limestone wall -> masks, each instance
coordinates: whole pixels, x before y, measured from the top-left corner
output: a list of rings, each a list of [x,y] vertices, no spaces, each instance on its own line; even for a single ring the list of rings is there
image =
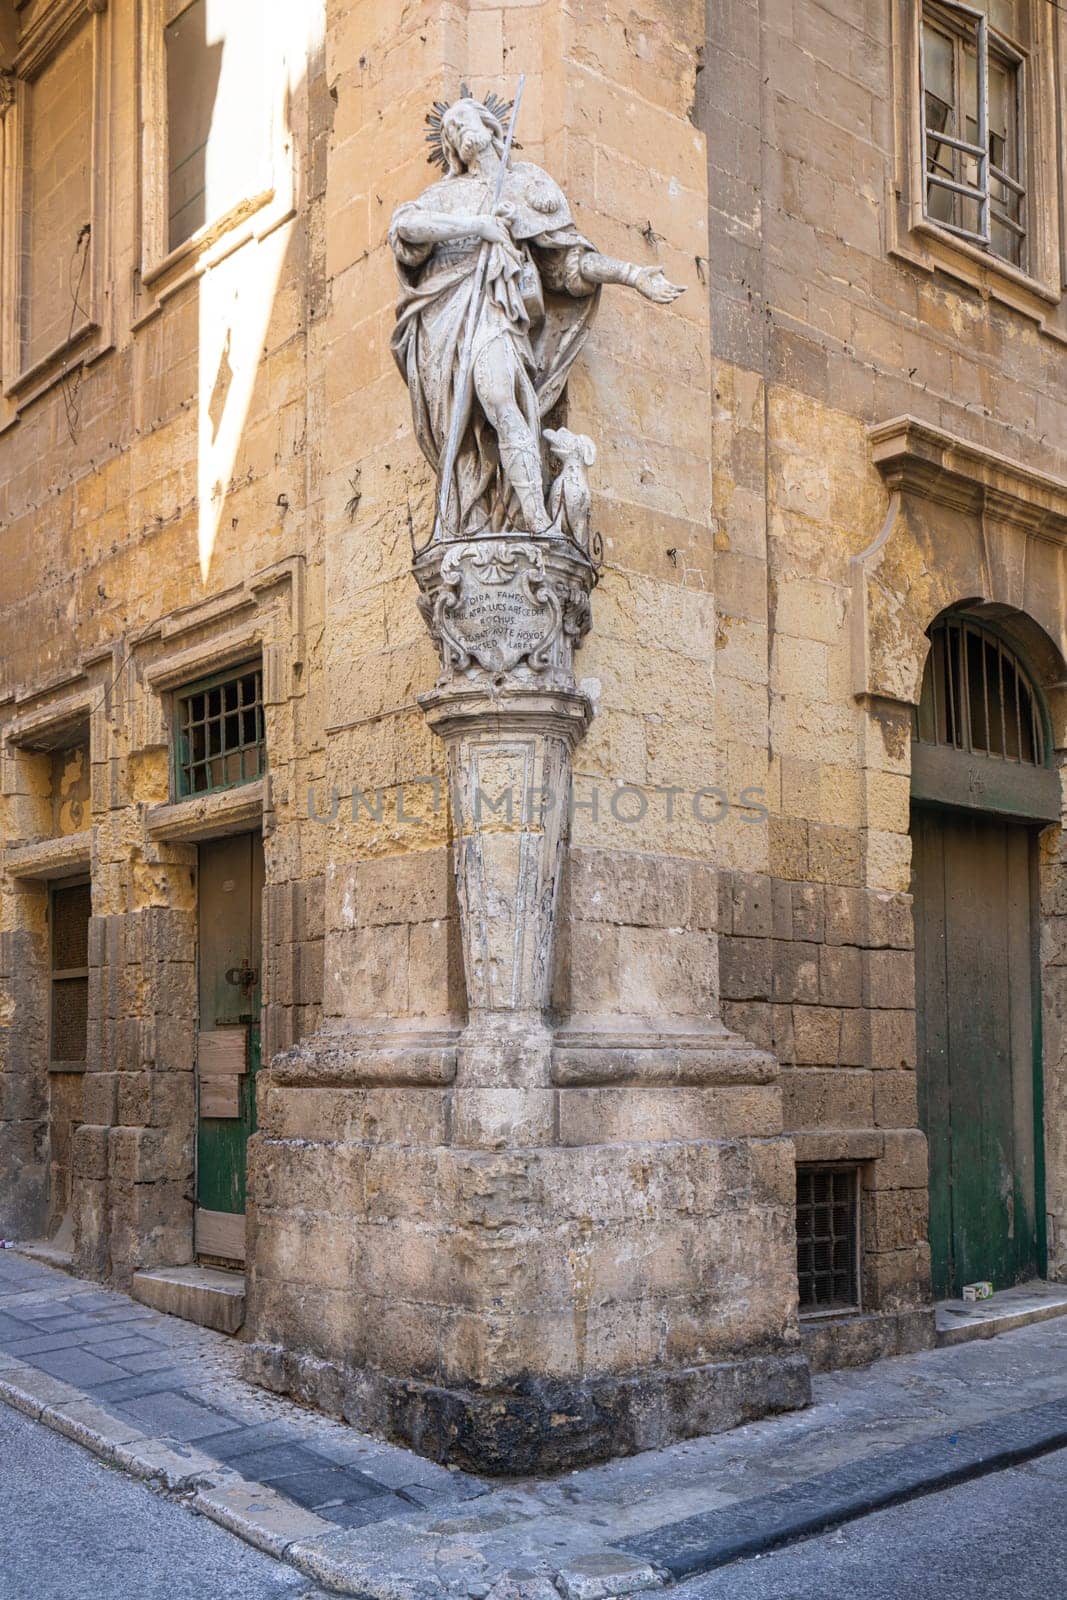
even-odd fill
[[[104,167],[92,196],[26,192],[24,219],[56,281],[27,282],[33,344],[72,329],[68,262],[89,211],[103,298],[92,301],[93,267],[78,288],[83,306],[101,312],[100,332],[27,377],[9,350],[0,413],[0,511],[5,547],[0,593],[0,717],[5,737],[0,790],[0,843],[6,854],[0,914],[2,944],[0,1229],[31,1238],[70,1223],[78,1268],[125,1282],[136,1267],[191,1259],[194,1122],[196,846],[152,833],[149,813],[171,798],[171,688],[180,683],[232,662],[235,628],[263,666],[271,773],[262,810],[243,825],[264,827],[269,880],[267,1049],[287,1044],[313,1023],[321,1000],[321,829],[306,820],[307,786],[321,776],[322,511],[311,355],[325,294],[321,238],[324,144],[333,108],[322,73],[323,14],[313,6],[263,16],[272,97],[286,112],[277,126],[276,194],[249,228],[238,219],[145,283],[148,227],[140,187],[150,194],[138,109],[150,99],[134,0],[117,0],[108,8],[87,7],[74,35],[78,73],[57,83],[24,66],[1,124],[11,159],[27,135],[28,107],[76,163],[91,134]],[[78,870],[93,879],[87,1071],[48,1077],[45,1002],[48,885]],[[0,32],[5,67],[52,23],[47,0],[36,0]],[[50,775],[51,752],[75,741],[91,755],[86,773]],[[43,134],[32,144],[42,162],[50,156]]]
[[[909,703],[924,629],[943,606],[978,597],[1036,613],[1049,647],[1041,682],[1055,685],[1064,643],[1059,557],[1018,541],[970,523],[894,512],[867,430],[903,413],[1039,473],[1067,476],[1066,312],[912,237],[901,184],[901,5],[650,0],[638,11],[615,0],[360,0],[298,7],[307,31],[285,35],[279,196],[260,224],[145,282],[134,0],[114,0],[91,24],[110,75],[70,111],[110,137],[106,187],[47,215],[53,268],[93,206],[93,329],[39,378],[7,368],[0,410],[0,723],[0,845],[0,1229],[26,1234],[54,1226],[69,1197],[79,1269],[116,1278],[191,1254],[196,838],[221,825],[211,805],[183,824],[169,818],[172,690],[245,647],[263,659],[270,775],[256,817],[265,837],[264,1063],[332,1024],[458,1028],[465,1015],[443,753],[415,702],[438,673],[410,580],[411,545],[432,523],[432,485],[389,348],[396,280],[385,234],[393,208],[427,183],[422,116],[461,82],[499,92],[527,73],[520,141],[567,189],[579,227],[607,253],[663,266],[688,292],[666,311],[610,290],[571,385],[567,422],[598,438],[594,515],[607,558],[577,672],[597,714],[576,759],[573,846],[562,898],[553,1019],[722,1019],[755,1048],[766,1080],[654,1105],[574,1083],[560,1092],[571,1133],[528,1181],[507,1152],[478,1156],[467,1189],[441,1156],[452,1136],[448,1081],[375,1088],[268,1080],[252,1160],[250,1305],[264,1346],[306,1357],[265,1374],[338,1406],[371,1406],[363,1390],[329,1393],[338,1366],[360,1364],[368,1304],[394,1369],[440,1385],[537,1368],[567,1380],[659,1363],[791,1357],[798,1339],[792,1258],[791,1160],[853,1160],[864,1172],[864,1309],[850,1351],[903,1348],[928,1338],[925,1144],[917,1129],[909,823]],[[44,1006],[47,884],[77,869],[93,878],[88,1071],[48,1099]],[[1067,910],[1056,831],[1042,844],[1049,1184],[1057,1272],[1067,1249],[1062,919]],[[536,1302],[527,1321],[494,1331],[493,1290],[526,1257]],[[88,739],[91,786],[75,819],[52,755]],[[690,1111],[718,1151],[694,1180],[669,1149]],[[30,341],[67,333],[55,274],[38,284]],[[48,5],[0,10],[0,65]],[[597,1145],[632,1135],[612,1188],[597,1177]],[[434,1212],[452,1207],[447,1282]],[[469,1242],[481,1225],[516,1230],[492,1250]],[[1065,42],[1058,13],[1031,43]],[[556,1233],[539,1247],[549,1196]],[[1049,218],[1063,199],[1046,173]]]
[[[765,789],[770,825],[724,850],[721,904],[723,1014],[736,1026],[775,1050],[782,1063],[786,1126],[796,1132],[798,1159],[851,1159],[864,1163],[864,1304],[874,1312],[918,1306],[927,1292],[925,1148],[917,1124],[909,833],[909,705],[868,695],[857,634],[856,561],[882,534],[891,497],[873,463],[867,428],[904,414],[1061,479],[1067,469],[1066,308],[1032,298],[1026,312],[1005,304],[995,277],[964,261],[970,281],[934,267],[923,239],[908,230],[900,130],[910,104],[904,8],[844,0],[830,9],[803,0],[792,7],[711,4],[697,119],[708,135],[711,230],[709,270],[715,411],[713,434],[718,737],[729,773]],[[918,539],[903,526],[896,530],[879,659],[914,659],[924,630],[943,606],[978,597],[1030,609],[1034,602],[1003,570],[963,561],[950,579],[959,534],[952,514],[942,510]],[[916,610],[915,644],[892,618],[919,574],[939,571],[946,576]],[[1055,989],[1046,985],[1048,1082],[1064,1076]],[[864,1333],[858,1350],[912,1335],[907,1318]],[[1063,612],[1053,610],[1052,638],[1062,646]],[[1055,181],[1047,198],[1051,216],[1063,203]]]

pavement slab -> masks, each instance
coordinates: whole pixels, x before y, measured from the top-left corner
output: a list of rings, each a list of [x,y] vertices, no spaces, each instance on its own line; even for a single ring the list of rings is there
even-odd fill
[[[672,1584],[939,1488],[976,1479],[1013,1462],[1040,1462],[1067,1440],[1067,1318],[815,1380],[813,1407],[719,1435],[545,1479],[492,1481],[436,1464],[252,1386],[241,1375],[241,1340],[147,1309],[114,1290],[87,1289],[53,1267],[0,1253],[0,1399],[60,1430],[126,1471],[163,1489],[189,1496],[196,1510],[338,1592],[379,1600],[611,1600]]]

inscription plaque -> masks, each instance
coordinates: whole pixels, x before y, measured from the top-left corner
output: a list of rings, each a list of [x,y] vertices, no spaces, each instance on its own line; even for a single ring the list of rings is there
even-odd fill
[[[525,661],[536,671],[548,665],[548,652],[561,624],[561,606],[552,585],[547,579],[542,552],[533,544],[482,540],[453,547],[443,559],[433,621],[454,658],[454,664],[462,669],[473,659],[488,672],[508,672]]]

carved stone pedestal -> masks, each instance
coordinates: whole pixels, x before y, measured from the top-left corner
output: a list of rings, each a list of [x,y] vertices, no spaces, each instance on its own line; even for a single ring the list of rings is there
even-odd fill
[[[435,546],[415,567],[421,609],[441,654],[442,672],[436,689],[419,700],[430,726],[447,747],[468,1021],[459,1041],[452,1133],[457,1145],[495,1149],[549,1145],[555,1140],[555,1098],[551,1087],[552,1033],[545,1020],[549,996],[554,928],[570,807],[572,752],[587,730],[592,710],[573,678],[573,652],[589,625],[593,569],[581,553],[561,542],[501,537]]]
[[[253,1156],[253,1259],[249,1283],[250,1363],[257,1377],[434,1456],[505,1474],[557,1468],[650,1447],[807,1402],[809,1383],[796,1323],[793,1152],[783,1132],[775,1059],[727,1032],[716,1015],[713,869],[701,862],[584,848],[567,860],[572,757],[592,714],[573,677],[573,651],[588,627],[593,568],[573,545],[516,537],[438,544],[416,564],[421,609],[441,652],[441,679],[419,703],[447,748],[466,1018],[334,1023],[273,1063],[261,1102],[261,1130]],[[617,1005],[608,1006],[585,970],[590,951],[637,918],[662,923],[662,946],[685,945],[671,973],[617,948]]]

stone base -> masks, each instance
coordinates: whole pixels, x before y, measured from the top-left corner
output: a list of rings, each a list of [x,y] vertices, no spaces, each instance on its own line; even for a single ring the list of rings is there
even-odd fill
[[[935,1342],[934,1312],[932,1307],[882,1312],[863,1313],[838,1317],[801,1319],[802,1344],[813,1373],[865,1366],[882,1359],[916,1353],[933,1347]]]
[[[526,1090],[527,1056],[499,1038],[488,1052],[547,1113],[536,1143],[498,1128],[487,1138],[486,1099],[511,1114],[510,1088],[467,1084],[466,1040],[442,1019],[417,1031],[329,1028],[277,1059],[259,1078],[259,1128],[249,1147],[248,1335],[252,1377],[434,1457],[500,1473],[547,1471],[655,1447],[806,1403],[810,1389],[796,1320],[794,1146],[782,1132],[775,1059],[712,1021],[679,1019],[668,1028],[617,1016],[537,1034],[536,1087]]]
[[[236,1333],[243,1324],[245,1315],[245,1281],[243,1273],[195,1266],[182,1266],[134,1273],[131,1288],[133,1298],[157,1310],[227,1334]]]
[[[937,1347],[942,1348],[979,1339],[985,1339],[1051,1319],[1067,1316],[1067,1287],[1061,1284],[1035,1279],[995,1293],[989,1300],[972,1302],[949,1298],[935,1305]]]
[[[345,1367],[258,1342],[249,1346],[245,1359],[246,1375],[272,1390],[293,1395],[357,1426],[408,1446],[427,1457],[489,1475],[511,1476],[571,1469],[605,1459],[663,1447],[688,1438],[726,1430],[770,1414],[801,1408],[811,1403],[808,1360],[798,1351],[679,1369],[567,1381],[530,1378],[504,1390],[445,1387]]]

